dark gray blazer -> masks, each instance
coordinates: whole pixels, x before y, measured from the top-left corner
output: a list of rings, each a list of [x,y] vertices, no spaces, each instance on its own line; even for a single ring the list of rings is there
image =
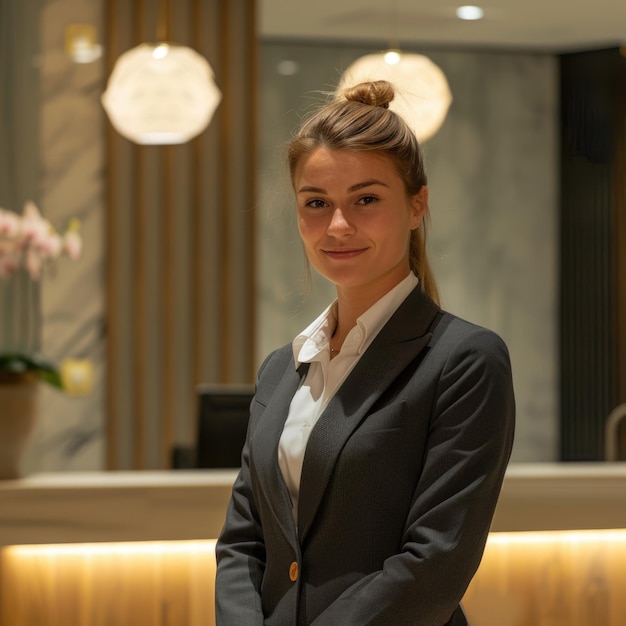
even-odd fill
[[[505,344],[497,335],[442,311],[416,288],[406,299],[365,352],[313,428],[305,454],[300,489],[297,530],[293,520],[289,496],[277,462],[277,448],[291,400],[308,365],[295,369],[291,344],[269,355],[260,368],[242,463],[217,548],[216,608],[217,626],[368,626],[455,626],[467,623],[459,603],[480,561],[512,445],[514,426],[514,402],[509,357]]]

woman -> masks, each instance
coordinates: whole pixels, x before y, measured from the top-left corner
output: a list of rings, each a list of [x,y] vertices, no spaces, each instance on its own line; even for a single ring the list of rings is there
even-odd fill
[[[270,354],[260,368],[240,474],[235,483],[225,525],[217,545],[216,609],[218,626],[370,625],[435,626],[468,624],[459,602],[479,564],[512,445],[514,422],[514,403],[508,352],[498,335],[442,311],[426,257],[424,223],[427,215],[428,192],[420,146],[408,126],[387,107],[393,96],[393,87],[383,80],[355,86],[310,117],[290,144],[288,156],[297,205],[299,230],[310,264],[336,286],[337,300],[290,344]]]

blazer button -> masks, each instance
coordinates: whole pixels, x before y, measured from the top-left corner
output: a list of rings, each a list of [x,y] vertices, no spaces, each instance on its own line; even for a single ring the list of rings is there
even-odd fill
[[[299,572],[299,567],[297,562],[292,562],[289,569],[289,577],[292,582],[296,582],[298,578]]]

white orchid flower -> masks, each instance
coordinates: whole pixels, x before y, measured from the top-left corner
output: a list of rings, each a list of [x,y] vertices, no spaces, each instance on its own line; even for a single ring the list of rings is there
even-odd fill
[[[30,201],[25,203],[22,216],[0,208],[0,278],[6,278],[22,268],[28,273],[33,280],[38,280],[46,263],[64,253],[73,260],[78,259],[82,252],[82,239],[80,235],[80,222],[73,218],[63,236],[58,233],[49,221],[42,216],[34,202]]]

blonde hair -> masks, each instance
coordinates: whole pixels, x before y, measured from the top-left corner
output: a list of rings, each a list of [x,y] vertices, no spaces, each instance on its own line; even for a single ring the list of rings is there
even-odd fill
[[[408,196],[414,196],[427,184],[427,180],[421,148],[414,133],[402,118],[388,108],[394,97],[394,88],[388,81],[365,82],[349,88],[308,117],[288,145],[287,154],[292,182],[300,160],[319,146],[334,150],[347,150],[357,152],[374,152],[388,158],[402,179]],[[439,305],[438,291],[426,252],[426,228],[430,218],[427,207],[421,227],[411,231],[409,258],[410,268],[419,278],[422,291]]]

